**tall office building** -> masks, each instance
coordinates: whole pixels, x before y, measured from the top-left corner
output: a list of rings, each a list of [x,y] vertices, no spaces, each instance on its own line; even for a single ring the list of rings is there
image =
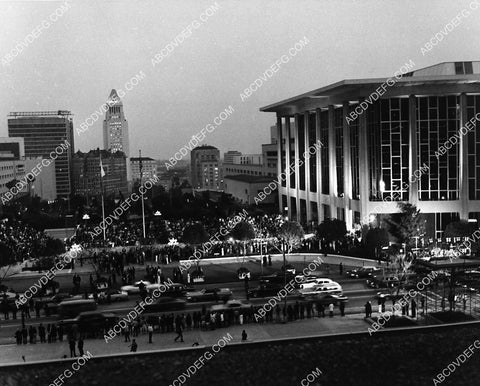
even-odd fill
[[[288,207],[288,216],[302,222],[320,222],[329,217],[345,220],[348,228],[367,222],[377,222],[387,215],[398,211],[397,203],[403,201],[416,205],[426,220],[428,237],[441,238],[448,223],[459,219],[480,221],[480,129],[477,124],[480,119],[480,61],[474,62],[448,62],[408,72],[393,83],[385,78],[344,80],[262,108],[263,112],[275,112],[277,117],[277,134],[278,174],[287,173],[278,189],[280,212]],[[308,151],[316,142],[319,146],[316,151]]]
[[[8,117],[8,131],[9,137],[21,137],[24,139],[25,151],[25,157],[30,158],[35,158],[40,157],[54,160],[56,188],[56,196],[66,198],[73,192],[72,175],[72,160],[74,149],[73,122],[70,111],[57,110],[59,111],[29,112],[11,112]]]
[[[114,153],[118,151],[123,152],[127,160],[127,180],[131,182],[131,176],[129,142],[128,120],[126,120],[124,115],[123,104],[115,89],[112,89],[108,101],[108,105],[109,107],[105,114],[105,119],[103,125],[104,145],[104,149]]]
[[[115,89],[112,89],[108,101],[108,105],[109,107],[105,114],[105,118],[103,127],[104,131],[104,149],[112,152],[113,153],[120,151],[124,153],[126,157],[130,157],[129,148],[129,144],[128,123],[124,116],[123,105]]]
[[[220,153],[218,149],[212,146],[204,145],[192,149],[191,154],[191,184],[193,189],[197,189],[220,190],[222,187],[220,164]]]

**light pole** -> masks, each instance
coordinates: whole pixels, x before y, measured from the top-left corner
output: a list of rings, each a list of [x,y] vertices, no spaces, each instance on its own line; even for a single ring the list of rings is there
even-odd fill
[[[144,238],[144,243],[146,238],[145,221],[144,200],[144,195],[142,190],[143,170],[142,159],[141,154],[141,150],[139,150],[139,161],[140,181],[140,187],[139,189],[141,194],[142,214],[143,237]]]

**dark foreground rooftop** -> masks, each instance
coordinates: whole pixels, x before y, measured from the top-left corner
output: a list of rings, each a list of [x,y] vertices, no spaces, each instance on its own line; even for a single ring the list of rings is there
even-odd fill
[[[477,322],[451,327],[444,326],[419,330],[391,331],[374,333],[371,337],[366,333],[317,338],[306,338],[268,343],[233,344],[223,349],[186,381],[185,385],[264,385],[297,386],[309,374],[318,367],[323,373],[309,385],[340,385],[344,386],[367,385],[434,385],[433,378],[479,338],[480,326]],[[198,348],[187,350],[96,358],[92,359],[64,384],[68,385],[169,385],[201,356],[208,348]],[[60,362],[0,367],[0,385],[50,385],[57,376],[72,365],[68,360]],[[474,354],[441,384],[443,385],[478,385],[480,377],[480,350],[474,349]]]

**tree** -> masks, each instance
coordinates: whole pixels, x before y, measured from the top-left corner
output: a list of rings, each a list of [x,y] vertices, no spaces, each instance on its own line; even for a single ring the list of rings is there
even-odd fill
[[[286,275],[287,271],[286,262],[286,250],[288,247],[288,254],[290,254],[293,249],[300,247],[304,237],[304,231],[302,227],[298,222],[292,221],[286,221],[281,226],[277,237],[281,240],[283,244],[282,253],[283,257],[284,277],[284,286],[288,285],[287,284],[287,279]],[[284,300],[284,306],[286,311],[287,305],[287,298],[285,295]]]
[[[334,243],[343,239],[347,233],[346,224],[345,222],[337,219],[327,219],[320,223],[317,227],[316,233],[318,238],[323,239],[326,244]]]
[[[425,221],[419,210],[413,204],[400,202],[397,204],[400,211],[399,213],[395,213],[389,216],[385,221],[388,226],[388,230],[391,235],[397,239],[399,243],[406,244],[407,250],[412,248],[415,242],[415,238],[424,234],[425,232]]]
[[[201,223],[195,223],[190,225],[189,225],[184,229],[181,240],[188,244],[196,245],[205,243],[210,238],[204,227]]]
[[[282,224],[278,233],[278,237],[284,244],[287,248],[287,254],[289,254],[295,249],[301,246],[303,239],[305,235],[302,226],[298,222],[292,221],[287,221]]]
[[[242,242],[244,246],[244,256],[246,253],[246,242],[254,238],[255,238],[255,232],[253,227],[250,223],[245,221],[241,221],[234,227],[230,233],[231,235],[234,239]]]

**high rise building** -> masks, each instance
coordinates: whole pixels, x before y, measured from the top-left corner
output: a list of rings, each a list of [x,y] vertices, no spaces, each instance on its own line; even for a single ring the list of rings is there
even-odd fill
[[[76,193],[87,196],[100,196],[102,193],[102,184],[105,195],[119,197],[122,195],[126,197],[128,193],[126,156],[120,151],[114,152],[96,149],[85,153],[79,151],[74,154],[73,163],[73,170]],[[101,179],[100,156],[105,176]]]
[[[192,149],[191,154],[191,184],[193,189],[221,190],[222,186],[222,181],[220,163],[220,153],[218,149],[212,146],[204,145]]]
[[[124,153],[127,158],[130,157],[129,144],[128,123],[124,116],[123,105],[115,89],[112,89],[108,101],[108,109],[105,114],[105,118],[103,126],[104,142],[104,149],[112,152],[113,153],[120,151]]]
[[[20,137],[24,139],[25,153],[25,158],[36,158],[40,157],[53,160],[55,170],[56,196],[66,198],[73,192],[72,175],[72,160],[74,148],[73,124],[70,111],[57,110],[59,111],[29,112],[11,112],[8,117],[8,131],[9,137]]]
[[[472,62],[447,62],[409,72],[406,65],[403,77],[390,78],[344,80],[262,108],[261,111],[277,113],[277,133],[278,175],[285,175],[278,190],[280,211],[288,210],[288,216],[302,222],[320,222],[327,218],[337,218],[345,221],[348,228],[365,223],[381,221],[384,216],[398,211],[398,202],[409,202],[418,208],[426,220],[426,235],[432,238],[441,238],[448,224],[459,219],[480,222],[480,131],[478,124],[480,117],[480,61]]]

